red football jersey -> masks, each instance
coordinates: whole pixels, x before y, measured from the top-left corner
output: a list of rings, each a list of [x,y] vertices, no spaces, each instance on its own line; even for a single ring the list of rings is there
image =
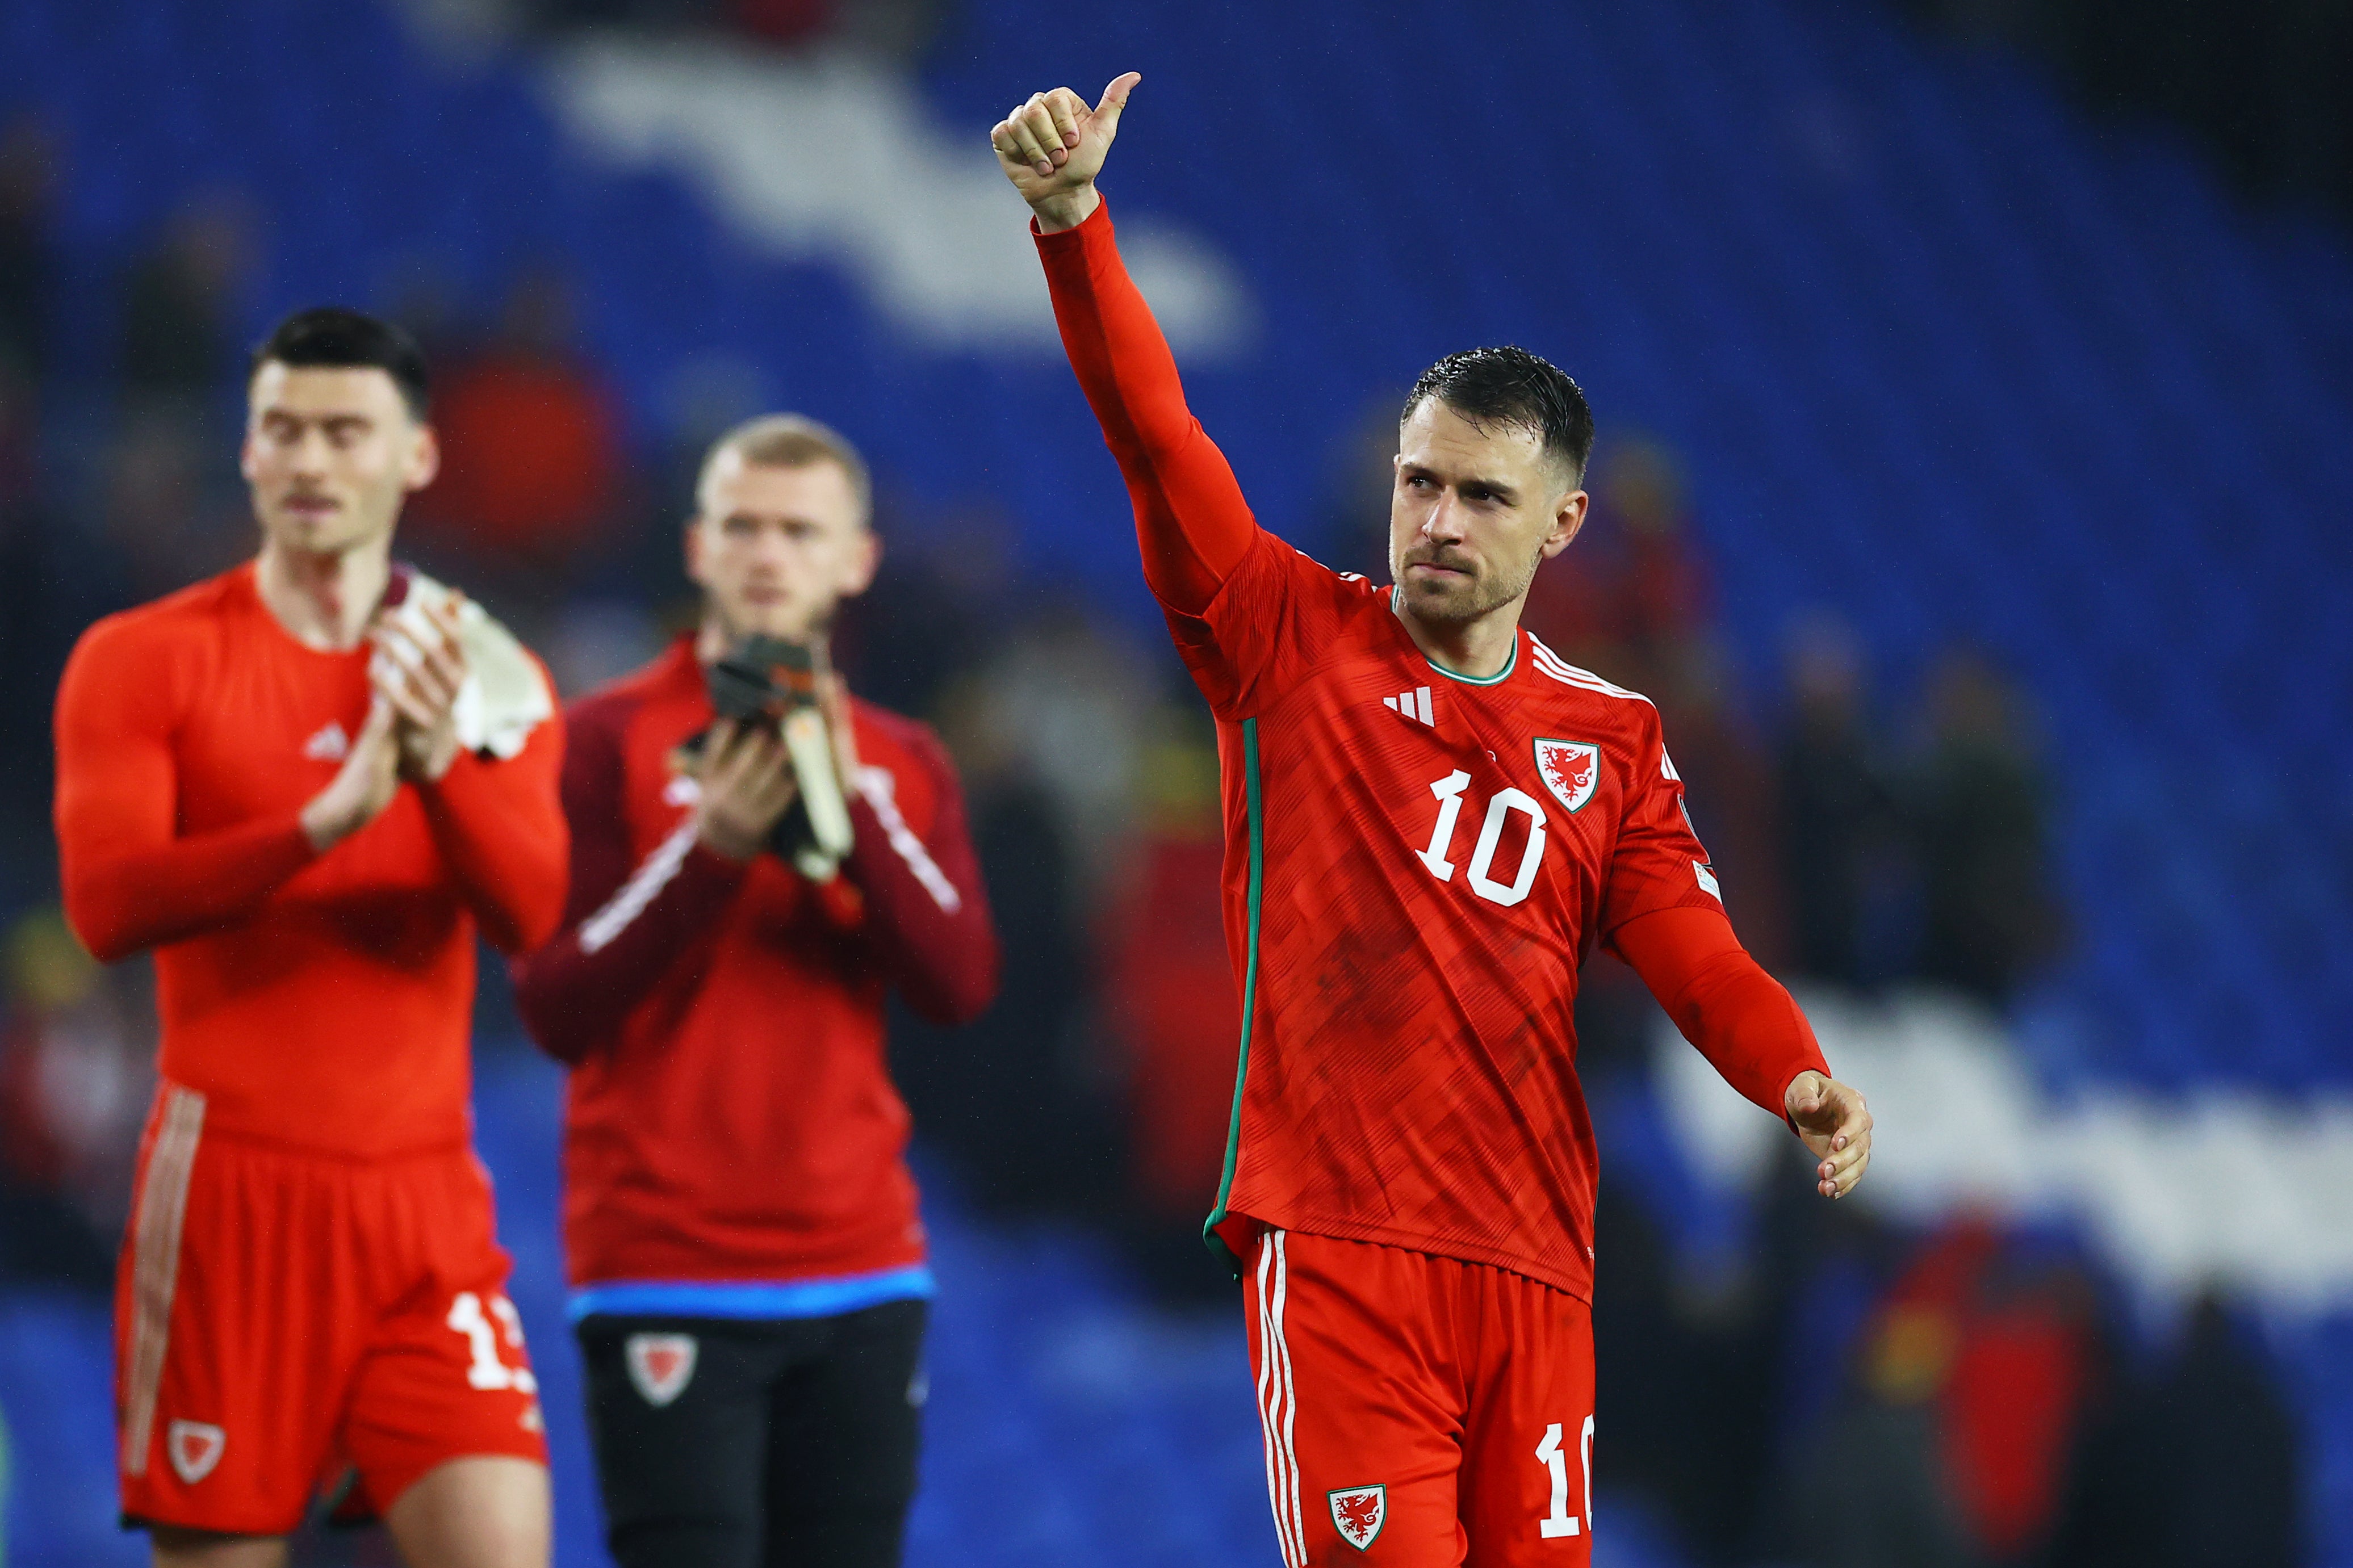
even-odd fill
[[[1573,1003],[1585,954],[1638,916],[1703,910],[1693,957],[1653,964],[1644,979],[1730,1080],[1767,1109],[1820,1056],[1794,1005],[1730,937],[1706,853],[1693,833],[1654,707],[1645,699],[1567,664],[1523,629],[1505,668],[1489,679],[1457,676],[1426,658],[1395,612],[1389,590],[1323,568],[1258,527],[1228,464],[1185,406],[1174,361],[1116,252],[1107,212],[1038,240],[1067,352],[1129,485],[1147,578],[1219,726],[1227,841],[1222,878],[1227,932],[1244,1001],[1241,1059],[1212,1234],[1245,1257],[1250,1222],[1503,1267],[1589,1300],[1597,1152],[1576,1071]]]
[[[894,988],[917,1013],[941,1022],[968,1022],[996,990],[997,942],[965,826],[961,791],[943,745],[923,725],[853,699],[860,784],[849,801],[857,845],[834,880],[817,886],[773,854],[739,865],[698,844],[694,781],[680,774],[678,748],[715,719],[691,638],[681,638],[648,668],[572,705],[563,796],[574,830],[571,897],[559,936],[517,968],[518,1005],[539,1043],[573,1067],[565,1101],[565,1236],[572,1284],[794,1280],[909,1268],[925,1257],[915,1184],[903,1159],[911,1120],[887,1070],[884,998]]]
[[[67,666],[56,704],[57,825],[66,910],[85,944],[108,962],[153,947],[162,1021],[161,1075],[204,1098],[206,1133],[244,1133],[300,1148],[369,1159],[469,1142],[469,1046],[478,929],[506,952],[529,949],[553,931],[565,895],[566,834],[556,791],[564,726],[542,723],[517,757],[497,762],[462,752],[438,783],[404,785],[375,821],[322,853],[311,849],[299,823],[302,805],[332,780],[369,710],[368,647],[326,652],[301,645],[269,615],[248,563],[156,602],[100,620],[82,636]]]
[[[1286,1229],[1396,1245],[1514,1269],[1583,1297],[1589,1295],[1597,1150],[1574,1067],[1573,1005],[1579,965],[1594,942],[1635,915],[1718,900],[1706,854],[1691,830],[1655,710],[1647,700],[1566,664],[1524,630],[1508,668],[1486,681],[1452,675],[1425,658],[1391,609],[1391,590],[1329,571],[1265,532],[1200,617],[1170,616],[1182,653],[1219,719],[1229,835],[1223,885],[1247,1015],[1235,1120],[1214,1227],[1239,1215]]]

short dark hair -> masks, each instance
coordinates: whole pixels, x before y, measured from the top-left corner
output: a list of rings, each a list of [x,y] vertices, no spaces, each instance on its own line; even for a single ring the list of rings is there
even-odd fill
[[[273,361],[291,367],[378,368],[391,377],[412,417],[422,423],[429,415],[429,383],[423,350],[412,335],[397,325],[347,308],[328,306],[297,311],[284,319],[254,350],[249,374]]]
[[[1409,419],[1424,401],[1433,395],[1478,428],[1493,422],[1523,428],[1537,436],[1544,450],[1566,463],[1576,484],[1581,482],[1594,443],[1594,423],[1588,402],[1574,380],[1551,363],[1515,345],[1460,351],[1435,363],[1418,378],[1405,402],[1399,422]]]

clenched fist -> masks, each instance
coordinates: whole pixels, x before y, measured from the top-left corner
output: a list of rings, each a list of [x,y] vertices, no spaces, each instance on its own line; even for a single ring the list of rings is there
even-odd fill
[[[1092,185],[1117,132],[1120,117],[1141,73],[1128,72],[1113,80],[1094,107],[1067,87],[1035,94],[993,128],[990,140],[1003,171],[1034,211],[1041,232],[1054,232],[1076,226],[1093,212],[1099,200]]]

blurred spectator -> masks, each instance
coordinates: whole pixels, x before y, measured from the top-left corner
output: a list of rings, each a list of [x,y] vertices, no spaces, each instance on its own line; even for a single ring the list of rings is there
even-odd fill
[[[849,605],[834,638],[838,665],[849,672],[854,690],[906,713],[935,714],[951,688],[976,668],[987,650],[973,606],[993,604],[1006,586],[1000,542],[1010,531],[1000,517],[986,510],[962,509],[934,523],[931,542],[909,541],[892,531],[892,518],[878,524],[887,542],[875,589]]]
[[[1147,724],[1156,707],[1153,688],[1132,631],[1113,629],[1098,620],[1082,601],[1059,593],[1023,607],[1020,633],[1001,642],[974,691],[987,723],[1025,759],[1028,773],[1049,793],[1073,854],[1075,910],[1090,920],[1105,909],[1124,870],[1138,805],[1140,759]]]
[[[125,575],[124,598],[143,601],[227,569],[254,548],[254,523],[243,500],[215,492],[205,483],[210,446],[202,427],[175,414],[153,408],[126,417],[104,458],[100,520],[113,550],[113,566]]]
[[[891,1022],[892,1069],[923,1142],[952,1156],[981,1206],[1001,1212],[1097,1209],[1118,1190],[1115,1120],[1092,1038],[1092,973],[1078,912],[1076,861],[1062,810],[985,687],[974,680],[948,696],[938,724],[965,781],[975,848],[1005,946],[997,1003],[975,1023],[950,1033],[895,1008]]]
[[[1216,742],[1207,712],[1190,700],[1163,707],[1140,769],[1145,816],[1119,904],[1111,912],[1104,954],[1106,1020],[1125,1047],[1132,1173],[1148,1277],[1175,1291],[1190,1285],[1224,1294],[1224,1272],[1210,1265],[1198,1241],[1200,1222],[1215,1205],[1227,1141],[1241,1019],[1223,926],[1221,868],[1224,849]]]
[[[1811,1568],[1969,1568],[1977,1563],[1944,1473],[1936,1402],[1952,1371],[1958,1336],[1950,1310],[1925,1301],[1898,1301],[1878,1317],[1862,1342],[1848,1378],[1849,1394],[1821,1416],[1801,1444],[1789,1492],[1788,1557]]]
[[[156,247],[134,263],[126,279],[122,308],[121,378],[125,406],[136,414],[164,412],[197,421],[237,381],[242,359],[235,336],[239,294],[252,262],[254,221],[248,205],[234,193],[216,192],[192,202],[169,224]]]
[[[2044,784],[2027,744],[2015,696],[1986,660],[1968,651],[1947,653],[1934,677],[1928,700],[1935,736],[1912,787],[1909,813],[1916,839],[1924,909],[1919,974],[2000,1003],[2007,999],[2025,971],[2055,950],[2060,922],[2046,866]]]
[[[1788,924],[1773,762],[1747,720],[1749,706],[1729,681],[1721,647],[1710,633],[1694,625],[1672,637],[1661,637],[1641,645],[1649,669],[1646,683],[1661,716],[1668,752],[1686,784],[1686,801],[1693,824],[1719,875],[1723,903],[1743,944],[1769,968],[1779,969],[1788,956]]]
[[[49,364],[47,328],[53,308],[54,274],[48,221],[57,173],[55,146],[45,124],[29,111],[15,118],[0,133],[0,385],[33,386]]]
[[[1712,578],[1692,531],[1686,485],[1680,461],[1664,444],[1637,437],[1621,437],[1603,451],[1597,494],[1607,498],[1609,512],[1623,542],[1622,574],[1615,612],[1620,641],[1641,651],[1669,647],[1707,632],[1714,611]]]
[[[1588,481],[1592,499],[1588,522],[1565,554],[1536,574],[1523,624],[1570,662],[1647,694],[1667,680],[1688,642],[1712,633],[1713,587],[1704,556],[1692,531],[1686,489],[1680,462],[1666,446],[1640,435],[1619,435],[1601,446]]]
[[[2297,1568],[2304,1563],[2302,1442],[2275,1378],[2242,1340],[2223,1300],[2210,1292],[2194,1303],[2178,1355],[2154,1376],[2127,1387],[2084,1436],[2077,1452],[2064,1511],[2048,1561],[2052,1568]]]
[[[727,12],[730,19],[741,32],[765,42],[790,47],[809,44],[828,33],[835,23],[838,0],[728,0]]]
[[[2021,1564],[2038,1561],[2056,1521],[2067,1465],[2100,1358],[2092,1291],[2080,1271],[2065,1259],[2040,1256],[2014,1242],[1989,1264],[1966,1304],[1945,1403],[1944,1447],[1954,1497],[1979,1552],[1992,1563]]]
[[[511,294],[498,331],[482,348],[437,370],[434,418],[443,463],[437,481],[411,502],[406,524],[415,542],[448,547],[480,567],[512,569],[545,585],[544,568],[578,557],[615,515],[622,477],[617,401],[598,374],[575,352],[570,284],[559,271],[544,267],[522,278]]]
[[[1850,630],[1835,621],[1820,617],[1800,626],[1789,641],[1788,668],[1790,711],[1778,771],[1782,833],[1781,868],[1789,901],[1792,962],[1799,972],[1819,979],[1856,986],[1866,980],[1863,921],[1873,863],[1889,854],[1894,843],[1894,803],[1867,724],[1862,650]]]
[[[153,1079],[151,1031],[138,1021],[153,1016],[125,993],[136,970],[103,971],[80,949],[54,909],[20,917],[6,936],[7,1004],[0,1024],[0,1278],[47,1278],[102,1291],[112,1280],[113,1241],[124,1221],[132,1161]]]

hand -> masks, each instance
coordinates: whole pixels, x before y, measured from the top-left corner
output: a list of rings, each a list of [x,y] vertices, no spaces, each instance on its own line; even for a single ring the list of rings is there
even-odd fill
[[[401,775],[414,782],[435,783],[446,773],[458,750],[453,705],[469,672],[460,640],[457,602],[425,611],[432,633],[420,643],[406,626],[380,620],[369,632],[371,641],[385,658],[370,671],[377,691],[396,715]]]
[[[728,722],[716,726],[705,748],[698,778],[702,789],[696,809],[698,839],[714,853],[736,862],[747,862],[768,844],[776,825],[797,796],[797,784],[783,741],[771,723]]]
[[[1056,232],[1076,226],[1093,212],[1100,200],[1092,185],[1117,132],[1120,117],[1141,73],[1128,72],[1112,80],[1094,107],[1066,87],[1035,94],[991,130],[991,142],[1003,171],[1035,212],[1040,232]]]
[[[1860,1091],[1810,1068],[1794,1079],[1785,1094],[1785,1110],[1809,1151],[1820,1161],[1816,1170],[1818,1190],[1833,1200],[1853,1190],[1869,1163],[1873,1119]]]
[[[322,852],[371,823],[390,803],[398,787],[399,752],[395,734],[396,718],[389,705],[380,698],[371,702],[368,716],[332,782],[302,807],[300,823],[314,851]]]

